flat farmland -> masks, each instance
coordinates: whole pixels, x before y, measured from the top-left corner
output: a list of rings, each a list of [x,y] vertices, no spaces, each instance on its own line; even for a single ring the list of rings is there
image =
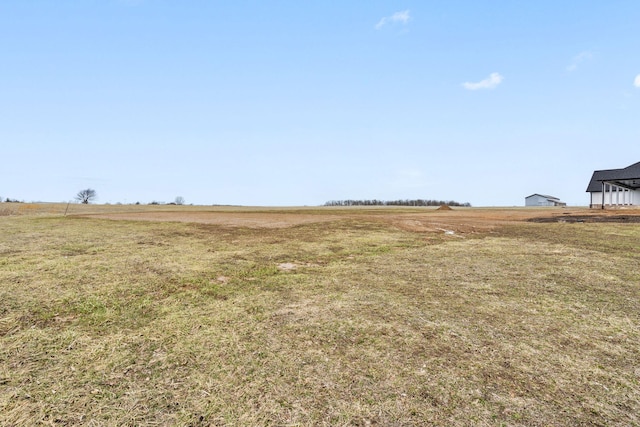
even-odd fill
[[[593,211],[582,208],[362,208],[247,208],[235,207],[26,204],[0,203],[0,425],[181,426],[310,425],[353,426],[529,426],[640,425],[640,211]]]

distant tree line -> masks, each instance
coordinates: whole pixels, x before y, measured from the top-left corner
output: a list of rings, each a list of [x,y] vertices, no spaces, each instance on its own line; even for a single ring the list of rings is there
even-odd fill
[[[373,199],[374,200],[334,200],[326,202],[323,206],[440,206],[444,205],[451,206],[471,207],[471,203],[460,203],[455,201],[433,200],[422,199],[385,201]]]
[[[74,198],[77,202],[84,204],[89,204],[97,198],[97,194],[96,190],[89,188],[79,191]],[[185,205],[185,198],[181,196],[177,196],[174,201],[168,203],[156,201],[155,200],[150,202],[149,205]],[[7,197],[6,199],[0,198],[0,203],[6,202],[7,203],[24,203],[24,201]],[[141,203],[139,201],[134,204],[139,206]],[[119,202],[115,204],[123,204]]]

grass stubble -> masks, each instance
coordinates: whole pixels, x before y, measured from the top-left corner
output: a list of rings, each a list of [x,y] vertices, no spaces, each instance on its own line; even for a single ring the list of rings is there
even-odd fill
[[[180,223],[118,221],[45,215],[0,217],[0,425],[171,425],[194,426],[219,425],[488,425],[640,425],[639,251],[640,226],[611,224],[511,224],[465,238],[405,231],[383,221],[352,219],[271,229]]]

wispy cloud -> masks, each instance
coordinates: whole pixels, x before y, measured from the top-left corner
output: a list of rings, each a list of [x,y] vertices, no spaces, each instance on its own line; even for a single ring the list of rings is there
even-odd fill
[[[589,51],[583,51],[577,55],[572,58],[571,62],[566,68],[567,72],[571,72],[576,70],[580,64],[590,60],[593,58],[593,53]]]
[[[467,82],[463,83],[463,87],[468,90],[493,89],[494,89],[502,82],[504,78],[501,74],[495,72],[490,74],[490,76],[485,79],[478,82]]]
[[[640,88],[640,74],[639,74],[635,77],[634,81],[634,85],[636,88]]]
[[[411,18],[409,9],[408,10],[400,11],[393,14],[389,16],[381,18],[379,22],[375,25],[375,29],[379,30],[388,24],[394,24],[399,23],[405,25],[409,22]]]

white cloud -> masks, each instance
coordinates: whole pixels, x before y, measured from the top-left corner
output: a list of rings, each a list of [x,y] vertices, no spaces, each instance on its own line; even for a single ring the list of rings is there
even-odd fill
[[[379,30],[386,25],[389,24],[402,23],[400,24],[406,25],[411,18],[409,9],[404,11],[397,12],[390,16],[381,18],[379,22],[374,27]]]
[[[567,72],[571,72],[577,69],[578,65],[593,58],[593,53],[589,51],[584,51],[573,57],[571,62],[566,68]]]
[[[634,85],[636,88],[640,88],[640,74],[639,74],[635,77],[634,81]]]
[[[468,90],[490,89],[494,89],[503,81],[504,77],[498,73],[494,72],[487,78],[478,82],[467,82],[463,83],[463,87]]]

